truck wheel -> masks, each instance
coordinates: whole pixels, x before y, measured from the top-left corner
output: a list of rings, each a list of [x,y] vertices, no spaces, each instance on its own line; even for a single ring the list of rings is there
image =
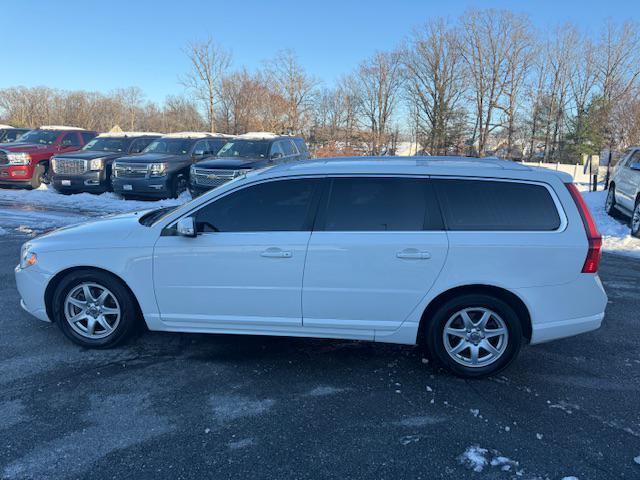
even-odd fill
[[[640,238],[640,197],[636,201],[635,207],[632,214],[630,224],[631,233],[635,238]]]
[[[42,164],[38,164],[34,169],[34,172],[30,184],[30,189],[38,189],[42,185],[43,181],[43,177],[45,172],[45,168]]]
[[[181,175],[176,175],[173,179],[171,183],[171,188],[170,192],[171,198],[178,198],[179,195],[187,189],[187,180]]]

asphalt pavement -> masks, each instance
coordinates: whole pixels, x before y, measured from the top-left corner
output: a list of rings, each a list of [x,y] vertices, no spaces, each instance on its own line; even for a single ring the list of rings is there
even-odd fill
[[[492,379],[468,381],[456,378],[427,362],[416,347],[333,340],[159,333],[146,332],[126,346],[106,351],[85,350],[68,342],[55,325],[41,322],[20,310],[13,275],[20,244],[28,237],[12,235],[0,236],[0,479],[144,479],[148,478],[281,479],[512,479],[640,479],[640,260],[605,254],[600,272],[610,300],[602,329],[569,339],[524,348],[518,360],[502,374]]]

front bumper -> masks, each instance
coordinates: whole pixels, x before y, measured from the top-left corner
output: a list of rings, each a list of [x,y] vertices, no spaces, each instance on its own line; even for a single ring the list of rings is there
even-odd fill
[[[203,194],[212,189],[214,187],[207,187],[195,184],[196,183],[190,182],[188,187],[191,194],[193,198],[194,198]]]
[[[51,183],[56,190],[63,191],[90,192],[103,192],[108,191],[110,187],[110,183],[105,171],[89,171],[82,174],[75,175],[63,174],[52,174]]]
[[[33,169],[31,165],[18,166],[12,165],[4,165],[0,167],[0,185],[25,186],[30,186],[33,174]]]
[[[112,177],[112,183],[113,191],[121,195],[144,196],[148,196],[164,198],[170,195],[171,191],[171,176],[167,175],[163,177],[142,178]]]
[[[51,322],[46,310],[45,299],[45,294],[46,288],[52,276],[43,272],[36,265],[22,270],[18,265],[15,269],[15,277],[18,291],[21,297],[21,307],[30,314],[43,321],[47,322]]]

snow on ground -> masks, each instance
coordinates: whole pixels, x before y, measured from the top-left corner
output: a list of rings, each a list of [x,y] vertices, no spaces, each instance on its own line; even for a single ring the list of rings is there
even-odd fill
[[[61,194],[44,185],[37,190],[32,191],[24,190],[0,190],[0,235],[7,234],[12,230],[30,234],[86,221],[99,216],[142,210],[148,210],[168,206],[179,205],[191,199],[189,193],[184,193],[177,199],[172,199],[153,201],[131,200],[125,200],[113,193],[106,193],[99,195],[84,193],[68,195]]]
[[[608,215],[605,211],[604,206],[607,194],[606,190],[594,192],[583,192],[582,194],[595,220],[599,230],[603,237],[603,247],[605,251],[610,251],[640,257],[640,239],[631,236],[629,226],[626,220],[617,220]]]

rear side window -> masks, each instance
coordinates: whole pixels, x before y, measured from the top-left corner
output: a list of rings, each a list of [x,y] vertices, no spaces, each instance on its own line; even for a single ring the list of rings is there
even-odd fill
[[[131,144],[129,151],[129,153],[139,153],[143,151],[151,142],[154,138],[137,138],[139,139],[134,139]]]
[[[334,178],[331,184],[325,211],[320,220],[320,227],[327,231],[419,231],[429,229],[438,208],[434,201],[428,201],[430,190],[425,179],[406,178],[364,177],[362,178]]]
[[[299,138],[294,138],[293,140],[300,154],[302,154],[306,153],[308,149],[307,148],[305,143],[303,139]]]
[[[271,231],[306,231],[310,229],[309,216],[313,201],[315,189],[319,182],[315,179],[297,179],[291,180],[273,181],[247,187],[232,193],[210,203],[197,212],[196,219],[199,231],[210,232],[248,232]]]
[[[284,140],[280,142],[285,155],[286,156],[290,156],[296,154],[297,154],[293,145],[290,140]]]
[[[445,223],[448,230],[461,231],[551,231],[559,228],[561,221],[555,204],[548,190],[544,186],[514,182],[470,180],[444,180],[433,180],[441,205]]]
[[[87,143],[91,140],[96,136],[96,134],[91,132],[81,132],[82,140],[83,138],[83,143]]]

